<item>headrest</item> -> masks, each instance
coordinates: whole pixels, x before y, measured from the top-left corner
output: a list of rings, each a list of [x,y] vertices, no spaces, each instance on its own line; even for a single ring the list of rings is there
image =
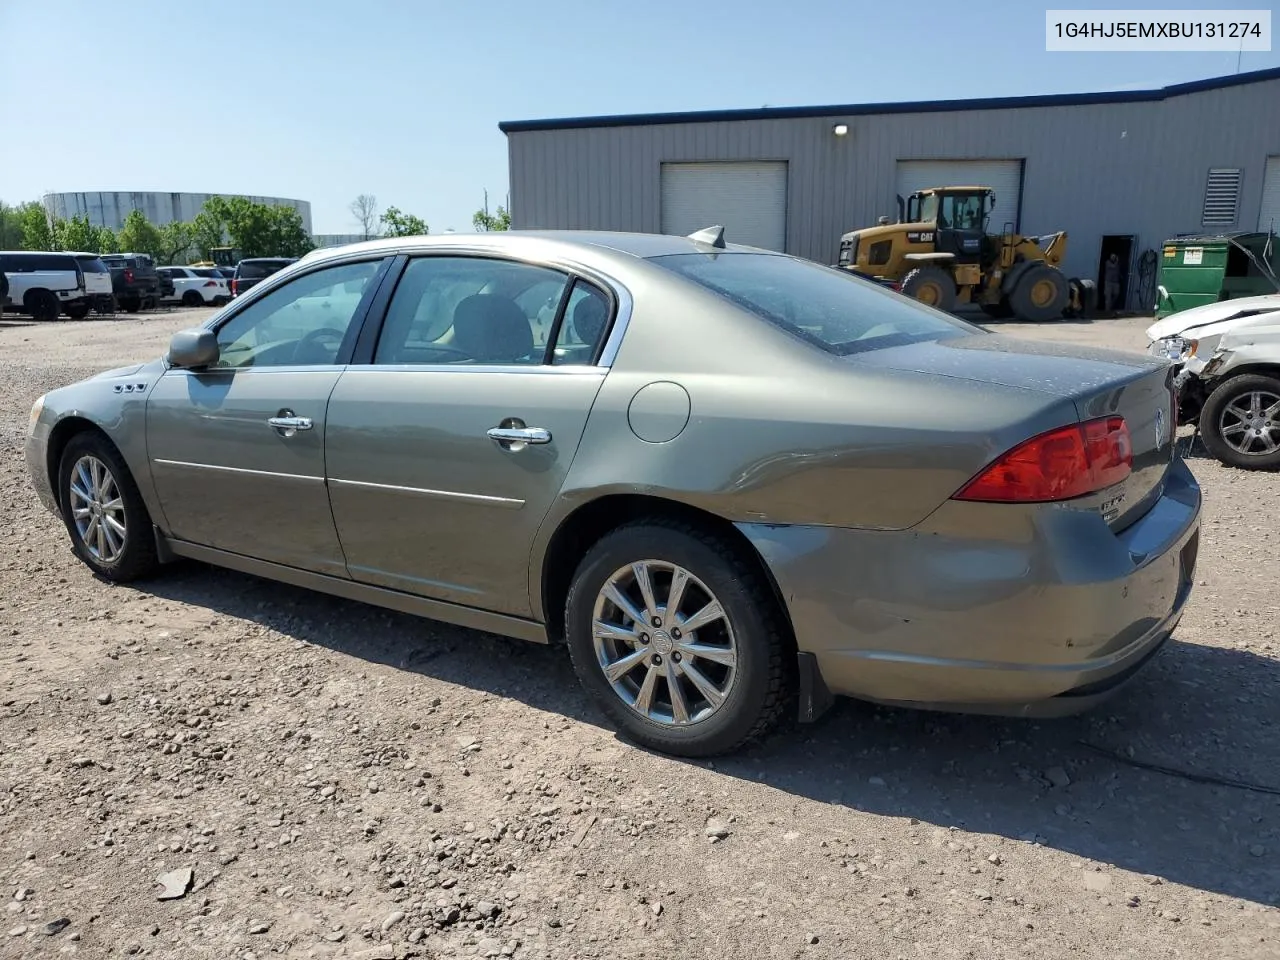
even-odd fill
[[[595,345],[600,337],[608,318],[608,308],[602,297],[592,293],[580,301],[575,307],[572,318],[572,323],[576,336],[582,343]]]
[[[475,294],[464,299],[456,306],[453,317],[454,344],[478,363],[511,363],[528,357],[534,350],[532,330],[527,317],[517,304],[509,298],[493,294]]]

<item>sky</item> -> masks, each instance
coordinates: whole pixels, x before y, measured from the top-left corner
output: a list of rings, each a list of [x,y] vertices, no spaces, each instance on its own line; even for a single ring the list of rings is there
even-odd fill
[[[1018,0],[870,4],[857,0],[736,0],[729,2],[578,0],[451,2],[436,0],[220,0],[213,4],[147,0],[112,6],[97,0],[0,0],[0,114],[6,134],[0,149],[0,200],[15,204],[51,192],[107,190],[247,193],[308,200],[316,233],[356,233],[350,202],[361,193],[422,217],[434,232],[467,232],[487,189],[491,208],[507,200],[507,149],[499,121],[587,115],[1145,89],[1237,72],[1236,53],[1047,53],[1044,5]],[[1058,0],[1052,7],[1269,8],[1280,31],[1275,0],[1104,3]],[[1270,52],[1244,52],[1242,71],[1280,66],[1280,45]]]

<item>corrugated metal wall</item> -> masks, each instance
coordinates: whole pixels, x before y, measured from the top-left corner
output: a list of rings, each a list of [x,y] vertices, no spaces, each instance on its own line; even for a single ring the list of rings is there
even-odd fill
[[[1175,96],[1162,101],[964,111],[690,123],[511,132],[508,136],[512,216],[514,228],[593,229],[658,232],[660,212],[659,168],[663,161],[732,160],[785,160],[789,164],[787,251],[827,263],[835,262],[841,232],[875,223],[877,215],[896,217],[895,166],[898,159],[1026,159],[1021,228],[1032,235],[1065,228],[1070,234],[1066,270],[1073,275],[1095,275],[1102,235],[1136,234],[1140,249],[1153,248],[1170,235],[1199,229],[1205,183],[1209,167],[1241,167],[1244,171],[1238,226],[1251,230],[1257,222],[1266,156],[1280,153],[1280,79],[1261,82]],[[849,135],[837,139],[831,132],[836,122],[849,124]]]
[[[119,230],[130,212],[139,209],[152,224],[161,225],[176,221],[190,221],[201,211],[205,203],[213,196],[243,196],[252,202],[274,206],[289,206],[297,210],[309,235],[312,228],[310,203],[302,200],[260,196],[200,193],[164,192],[63,192],[48,194],[43,199],[44,205],[53,215],[64,218],[86,214],[93,225]]]

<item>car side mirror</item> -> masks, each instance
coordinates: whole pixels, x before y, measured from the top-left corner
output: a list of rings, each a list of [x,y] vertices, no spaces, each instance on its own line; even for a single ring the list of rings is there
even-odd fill
[[[170,365],[181,368],[196,369],[207,367],[215,363],[219,356],[219,348],[214,331],[204,328],[194,328],[177,332],[172,336],[166,360]]]

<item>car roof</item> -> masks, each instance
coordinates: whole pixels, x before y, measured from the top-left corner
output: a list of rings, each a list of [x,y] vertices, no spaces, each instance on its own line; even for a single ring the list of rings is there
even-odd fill
[[[686,237],[661,234],[574,230],[514,230],[469,234],[452,234],[383,238],[314,250],[303,258],[311,263],[346,257],[358,252],[393,253],[449,248],[476,250],[515,248],[531,254],[540,246],[561,250],[592,249],[643,259],[678,254],[709,253],[715,251],[783,255],[773,251],[727,242],[722,249]]]

